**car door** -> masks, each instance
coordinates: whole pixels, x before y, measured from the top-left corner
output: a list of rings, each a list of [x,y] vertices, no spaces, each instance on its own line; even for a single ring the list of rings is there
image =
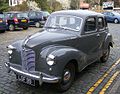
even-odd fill
[[[108,21],[112,22],[114,19],[114,14],[110,12],[109,13],[108,11],[107,16]]]
[[[107,23],[104,17],[98,17],[98,22],[97,20],[98,24],[98,28],[97,32],[99,33],[99,43],[100,47],[99,45],[100,50],[99,51],[99,55],[102,54],[103,48],[102,49],[103,45],[103,44],[107,35],[108,30]]]
[[[100,47],[100,39],[99,41],[100,35],[98,31],[97,33],[97,17],[93,17],[95,16],[91,17],[88,17],[85,22],[84,29],[81,34],[81,38],[80,36],[78,43],[79,47],[78,47],[80,51],[82,51],[86,56],[87,62],[85,63],[91,63],[95,61],[98,57],[99,53],[98,54]]]
[[[33,10],[31,13],[30,11],[28,15],[29,17],[29,23],[30,25],[34,25],[37,20],[36,14]]]

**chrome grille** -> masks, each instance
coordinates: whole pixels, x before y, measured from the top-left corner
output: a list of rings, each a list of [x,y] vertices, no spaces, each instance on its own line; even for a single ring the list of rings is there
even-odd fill
[[[24,48],[22,52],[22,69],[29,71],[35,71],[35,53],[32,49],[28,49]]]

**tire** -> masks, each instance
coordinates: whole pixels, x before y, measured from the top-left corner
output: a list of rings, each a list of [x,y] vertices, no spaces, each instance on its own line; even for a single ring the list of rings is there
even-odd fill
[[[116,24],[120,22],[119,21],[116,17],[116,19],[114,19],[114,23]]]
[[[100,59],[101,62],[103,63],[107,61],[109,57],[110,51],[110,45],[107,50],[103,53],[103,55]]]
[[[9,30],[12,31],[16,30],[15,29],[15,26],[11,24],[9,26]]]
[[[38,22],[36,22],[35,25],[37,28],[41,27],[41,24]]]
[[[27,30],[29,28],[27,27],[23,27],[24,30]]]
[[[61,80],[57,85],[56,87],[58,91],[63,92],[69,89],[71,86],[74,80],[75,76],[75,67],[73,63],[68,63],[70,64],[67,64],[63,71],[62,79]]]
[[[5,33],[5,30],[1,30],[0,33]]]

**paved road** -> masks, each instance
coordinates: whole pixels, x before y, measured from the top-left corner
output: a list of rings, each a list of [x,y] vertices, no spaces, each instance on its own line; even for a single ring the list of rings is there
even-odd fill
[[[89,66],[81,72],[77,74],[75,81],[73,85],[69,90],[62,94],[64,94],[104,94],[110,94],[110,92],[113,92],[115,94],[120,94],[119,89],[120,89],[120,85],[117,83],[120,83],[119,78],[120,80],[120,69],[119,65],[120,57],[120,36],[119,38],[120,32],[120,24],[109,24],[110,31],[113,35],[114,43],[115,41],[114,48],[111,49],[111,53],[109,59],[106,63],[102,63],[96,62]],[[0,94],[59,94],[54,88],[54,86],[50,84],[44,84],[40,87],[33,87],[16,81],[15,76],[13,73],[8,74],[7,71],[4,66],[4,62],[6,62],[8,61],[7,56],[7,51],[6,46],[17,40],[25,38],[28,35],[36,32],[40,30],[35,28],[30,28],[29,30],[25,31],[5,32],[7,33],[0,34]]]

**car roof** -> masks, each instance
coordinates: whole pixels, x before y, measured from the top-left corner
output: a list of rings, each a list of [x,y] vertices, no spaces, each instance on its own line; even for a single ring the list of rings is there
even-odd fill
[[[103,14],[92,11],[88,10],[61,10],[63,11],[58,11],[51,14],[58,15],[56,14],[65,15],[69,15],[78,16],[82,18],[85,18],[89,16],[103,16],[101,17],[105,16]]]
[[[11,11],[7,12],[4,13],[24,13],[26,12],[18,11]]]

